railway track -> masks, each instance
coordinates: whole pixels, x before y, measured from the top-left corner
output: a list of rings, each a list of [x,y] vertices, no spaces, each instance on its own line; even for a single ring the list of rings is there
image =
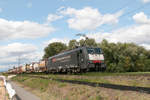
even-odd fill
[[[25,77],[39,78],[43,79],[52,80],[60,82],[64,82],[73,84],[77,84],[90,86],[95,87],[101,87],[114,89],[126,91],[126,90],[131,91],[136,91],[137,92],[150,94],[150,88],[148,87],[133,86],[129,86],[116,84],[102,83],[93,82],[89,82],[82,80],[84,81],[80,80],[75,80],[60,78],[61,77],[57,78],[47,76],[37,75],[29,75]]]

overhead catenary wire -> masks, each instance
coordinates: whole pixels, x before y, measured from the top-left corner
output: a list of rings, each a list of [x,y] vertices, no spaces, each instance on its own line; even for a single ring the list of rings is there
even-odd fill
[[[133,10],[129,11],[128,12],[123,14],[124,15],[119,16],[122,18],[131,14],[132,13],[136,12],[136,11],[144,8],[149,5],[150,5],[150,3],[146,3],[148,4],[143,4],[143,5]],[[107,32],[114,30],[113,29],[113,28],[106,30],[104,31]],[[122,25],[123,25],[123,24],[122,23]]]
[[[111,12],[117,12],[117,11],[125,9],[125,8],[133,2],[133,0],[131,0],[131,1],[126,3],[126,4],[123,5],[123,7],[120,7],[115,9],[111,9]]]

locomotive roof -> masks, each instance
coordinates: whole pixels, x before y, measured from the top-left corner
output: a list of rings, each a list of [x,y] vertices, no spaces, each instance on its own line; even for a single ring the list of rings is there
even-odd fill
[[[55,57],[69,53],[82,49],[87,47],[78,47],[80,48],[76,48],[68,51],[63,52],[53,56],[49,57],[50,60],[52,58]]]

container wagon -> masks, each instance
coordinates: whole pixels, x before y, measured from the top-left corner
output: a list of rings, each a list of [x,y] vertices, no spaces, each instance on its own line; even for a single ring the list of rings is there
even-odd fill
[[[38,62],[35,62],[34,64],[33,62],[33,66],[34,72],[39,72],[39,66]]]
[[[46,72],[47,68],[46,67],[47,59],[40,61],[39,64],[39,68],[40,72]]]

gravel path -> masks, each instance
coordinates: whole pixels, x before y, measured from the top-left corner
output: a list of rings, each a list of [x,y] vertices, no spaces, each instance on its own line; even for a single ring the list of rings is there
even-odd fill
[[[40,100],[40,98],[39,98],[28,91],[27,91],[23,88],[19,86],[13,82],[11,82],[11,83],[17,94],[15,99],[18,100]]]

